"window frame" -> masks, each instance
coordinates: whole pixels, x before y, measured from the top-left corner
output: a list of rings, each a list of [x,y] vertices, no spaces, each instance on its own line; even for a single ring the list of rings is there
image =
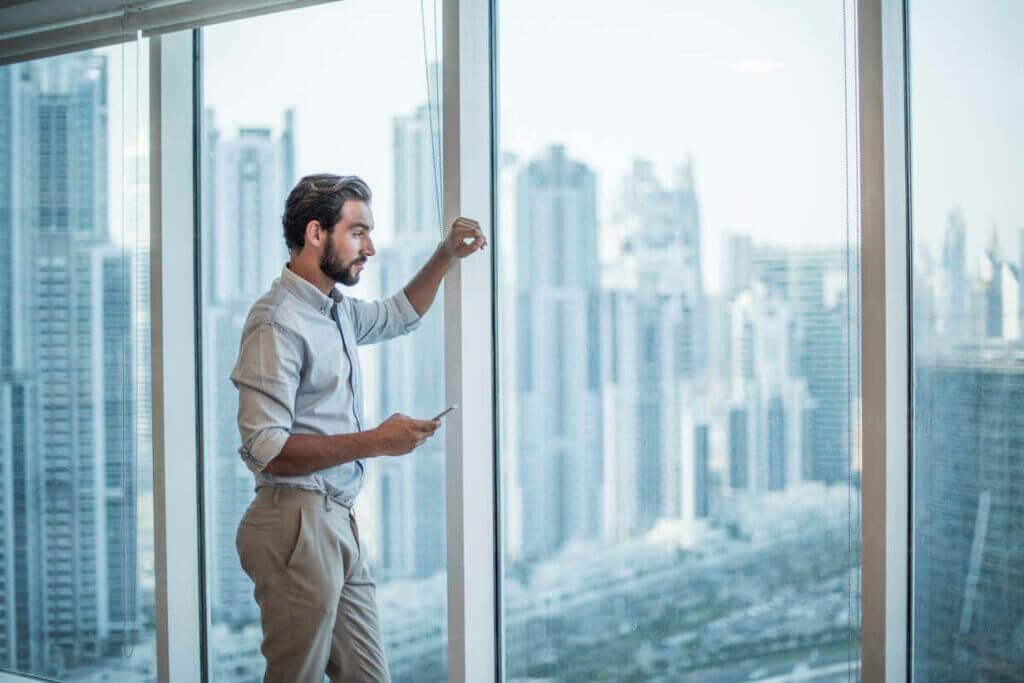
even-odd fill
[[[862,569],[861,680],[910,681],[910,649],[911,462],[910,361],[912,284],[909,265],[910,211],[909,205],[908,86],[906,71],[906,0],[857,0],[859,187],[861,258],[862,421]]]
[[[502,679],[499,648],[502,632],[500,624],[500,551],[498,510],[497,381],[495,320],[496,300],[496,245],[479,257],[455,264],[444,281],[445,372],[446,402],[461,408],[450,416],[446,431],[446,467],[448,594],[448,652],[449,682],[458,683]],[[495,0],[443,0],[443,101],[442,105],[443,195],[445,226],[461,215],[475,217],[491,244],[495,245],[496,148],[495,65]]]
[[[150,72],[151,304],[152,324],[153,450],[157,657],[157,679],[162,682],[207,680],[202,538],[201,449],[200,413],[198,294],[196,195],[196,111],[197,55],[194,31],[187,30],[151,38]],[[193,434],[194,439],[176,439],[179,434]]]

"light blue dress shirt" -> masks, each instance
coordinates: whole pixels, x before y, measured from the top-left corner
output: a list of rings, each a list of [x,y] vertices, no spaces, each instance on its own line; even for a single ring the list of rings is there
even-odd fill
[[[342,295],[335,287],[328,296],[285,266],[279,279],[250,309],[243,331],[238,358],[230,378],[239,391],[238,422],[242,444],[238,452],[254,475],[257,489],[267,486],[293,487],[323,493],[350,508],[361,488],[364,466],[360,459],[306,475],[279,477],[263,470],[280,452],[291,433],[329,435],[351,433],[367,428],[363,413],[362,377],[356,348],[406,334],[419,326],[420,318],[402,290],[384,301],[367,302]]]

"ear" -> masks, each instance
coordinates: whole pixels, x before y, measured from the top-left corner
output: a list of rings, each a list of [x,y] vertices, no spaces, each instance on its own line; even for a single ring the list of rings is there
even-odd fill
[[[305,227],[305,244],[317,247],[323,246],[325,235],[318,220],[310,220]]]

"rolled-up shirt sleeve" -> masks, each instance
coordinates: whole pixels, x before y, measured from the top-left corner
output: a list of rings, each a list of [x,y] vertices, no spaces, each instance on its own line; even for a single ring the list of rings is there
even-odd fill
[[[242,446],[238,449],[244,462],[254,472],[262,471],[281,451],[290,435],[294,419],[296,393],[299,385],[302,362],[302,346],[297,337],[284,328],[272,322],[264,322],[244,331],[237,361],[231,375],[231,380],[239,391],[238,422]]]
[[[369,302],[348,298],[357,344],[364,345],[380,342],[411,332],[420,325],[421,317],[413,307],[401,288],[396,294],[385,300]]]

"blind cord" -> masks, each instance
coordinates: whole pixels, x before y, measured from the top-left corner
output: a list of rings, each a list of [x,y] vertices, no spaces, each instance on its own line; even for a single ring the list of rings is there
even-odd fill
[[[858,83],[857,44],[854,40],[854,62],[852,69],[848,62],[850,22],[848,18],[848,0],[842,0],[842,55],[844,87],[843,109],[845,213],[844,255],[846,263],[846,311],[848,420],[847,433],[848,450],[847,473],[848,554],[852,568],[847,572],[848,612],[848,637],[847,660],[848,680],[852,683],[859,678],[859,657],[854,657],[854,652],[859,650],[858,634],[861,621],[859,590],[861,572],[859,555],[855,541],[855,525],[860,519],[860,496],[853,496],[854,459],[857,455],[858,440],[856,436],[860,428],[859,385],[859,372],[855,372],[853,358],[856,353],[856,371],[860,366],[860,352],[859,335],[854,339],[852,331],[860,310],[860,287],[859,231],[860,221],[859,183],[860,174],[859,147],[855,147],[853,170],[856,175],[853,182],[854,200],[853,222],[851,222],[850,131],[850,79],[852,74],[854,83]],[[855,146],[859,139],[859,119],[856,107],[853,111],[853,129]],[[856,31],[856,5],[852,10],[853,27]]]
[[[440,132],[441,125],[440,98],[440,62],[434,61],[437,66],[432,84],[428,46],[428,35],[424,0],[419,0],[425,78],[427,101],[427,110],[432,159],[432,182],[437,223],[443,240],[445,231],[442,210]],[[435,57],[439,54],[438,42],[437,9],[436,0],[433,0],[434,12],[432,20]],[[433,89],[434,95],[430,95]]]

